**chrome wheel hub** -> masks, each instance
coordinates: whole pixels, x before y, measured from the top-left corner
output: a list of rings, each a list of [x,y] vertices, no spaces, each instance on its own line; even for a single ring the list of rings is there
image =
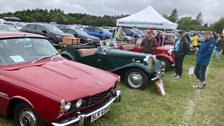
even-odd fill
[[[131,73],[130,73],[128,77],[128,81],[129,85],[135,88],[137,88],[141,87],[141,86],[143,82],[143,78],[141,74],[137,72],[133,72]]]
[[[36,126],[37,124],[37,119],[33,112],[31,110],[23,109],[19,114],[19,121],[21,126]]]

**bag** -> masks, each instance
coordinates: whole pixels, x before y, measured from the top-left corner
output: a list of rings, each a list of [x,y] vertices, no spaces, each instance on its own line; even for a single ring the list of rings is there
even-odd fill
[[[158,80],[156,83],[156,88],[160,96],[165,96],[166,94],[166,88],[165,88],[162,80]]]

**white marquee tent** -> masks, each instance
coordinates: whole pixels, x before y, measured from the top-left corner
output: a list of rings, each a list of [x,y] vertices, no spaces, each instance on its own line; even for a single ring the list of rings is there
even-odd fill
[[[175,23],[173,23],[165,18],[161,15],[149,5],[148,7],[141,11],[137,13],[127,17],[123,18],[117,20],[117,27],[130,27],[143,28],[160,29],[176,29],[178,25]]]

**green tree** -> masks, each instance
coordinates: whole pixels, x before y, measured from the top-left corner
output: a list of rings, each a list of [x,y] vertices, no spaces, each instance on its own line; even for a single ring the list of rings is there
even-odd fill
[[[212,30],[214,30],[214,31],[222,33],[222,32],[224,28],[224,17],[223,17],[218,20],[220,21],[215,22],[212,26]]]
[[[171,22],[177,22],[178,20],[178,13],[177,9],[174,9],[171,14],[168,18]]]
[[[51,16],[51,21],[54,22],[61,24],[63,24],[64,23],[63,16],[57,13],[56,13],[52,15]]]
[[[203,24],[203,16],[201,12],[196,16],[195,21],[201,25]]]

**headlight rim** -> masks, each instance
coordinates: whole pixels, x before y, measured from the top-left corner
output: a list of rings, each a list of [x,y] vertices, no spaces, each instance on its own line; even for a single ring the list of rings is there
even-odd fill
[[[71,109],[72,105],[72,103],[70,102],[66,102],[68,103],[65,103],[64,109],[65,107],[65,112],[67,112]],[[66,109],[66,107],[67,107],[67,108]]]
[[[153,68],[153,66],[155,59],[154,60],[155,55],[148,54],[144,59],[144,60],[146,63],[148,68],[151,69]]]
[[[60,116],[62,113],[62,115],[67,112],[72,108],[72,103],[70,102],[65,102],[64,98],[61,102],[60,108],[59,111]],[[69,104],[69,108],[68,106]],[[67,107],[66,108],[66,106],[67,106]]]
[[[75,102],[75,106],[77,110],[78,109],[83,105],[83,99],[79,99]],[[80,102],[78,106],[77,103],[81,101],[81,104]]]

